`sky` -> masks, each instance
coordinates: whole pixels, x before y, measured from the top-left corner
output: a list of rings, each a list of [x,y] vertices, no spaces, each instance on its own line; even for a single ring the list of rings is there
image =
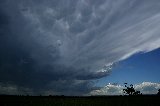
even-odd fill
[[[127,59],[120,62],[112,70],[112,71],[111,75],[103,78],[99,80],[99,83],[96,83],[100,86],[104,86],[107,83],[113,82],[116,83],[122,83],[122,84],[126,82],[132,84],[140,83],[145,81],[146,82],[154,82],[158,83],[160,79],[159,80],[160,70],[159,64],[160,66],[160,49],[157,49],[147,53],[139,53],[135,55],[134,55]]]
[[[7,94],[54,95],[113,95],[122,94],[123,84],[125,82],[134,84],[135,89],[139,90],[143,93],[149,94],[156,93],[160,87],[159,69],[160,63],[160,29],[159,31],[160,25],[160,0],[131,0],[133,1],[125,0],[13,0],[15,1],[7,0],[1,0],[0,3],[0,94]]]

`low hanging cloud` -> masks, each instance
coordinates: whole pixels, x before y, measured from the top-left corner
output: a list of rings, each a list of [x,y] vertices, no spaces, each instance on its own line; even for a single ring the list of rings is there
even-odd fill
[[[114,84],[110,84],[109,82],[109,84],[104,87],[103,87],[100,89],[91,91],[90,94],[91,95],[124,95],[123,90],[125,88],[124,85]],[[160,89],[160,85],[159,83],[145,82],[141,82],[143,83],[133,85],[135,89],[135,90],[139,91],[143,94],[157,94],[159,89]]]
[[[0,93],[3,95],[7,95],[5,94],[10,95],[33,95],[34,94],[32,90],[28,88],[19,87],[15,85],[11,84],[6,84],[0,83]]]
[[[160,14],[159,10],[160,8],[160,4],[159,0],[135,0],[131,1],[125,0],[51,0],[16,0],[12,1],[8,0],[0,0],[0,51],[1,49],[0,58],[0,79],[1,83],[6,83],[10,82],[15,84],[17,86],[29,88],[34,90],[35,89],[40,92],[47,89],[52,90],[52,89],[56,92],[62,92],[62,94],[72,95],[77,93],[82,95],[94,89],[94,85],[91,80],[101,78],[109,75],[114,64],[129,57],[134,54],[140,52],[148,52],[160,47],[160,41],[159,30]],[[57,91],[61,88],[70,89],[72,92]],[[68,85],[69,82],[74,82],[73,85],[77,88],[71,87],[72,83]],[[56,87],[57,83],[58,81],[58,87]],[[52,83],[55,86],[51,86]],[[83,87],[79,86],[83,84]]]

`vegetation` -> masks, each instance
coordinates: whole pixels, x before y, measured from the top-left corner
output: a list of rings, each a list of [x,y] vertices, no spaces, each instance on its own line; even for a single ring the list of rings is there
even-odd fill
[[[157,95],[160,95],[160,90],[159,88]]]
[[[141,91],[136,91],[131,83],[130,86],[127,86],[127,83],[124,83],[126,88],[124,89],[123,90],[124,94],[131,95],[141,95],[143,94],[139,92]]]

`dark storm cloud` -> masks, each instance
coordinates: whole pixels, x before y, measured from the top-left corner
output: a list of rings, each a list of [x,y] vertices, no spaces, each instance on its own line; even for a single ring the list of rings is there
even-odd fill
[[[125,59],[134,54],[141,51],[146,52],[153,50],[160,47],[159,27],[160,17],[159,11],[160,7],[160,4],[158,0],[140,0],[142,1],[135,0],[131,1],[123,0],[49,0],[16,0],[12,1],[8,0],[1,0],[0,3],[0,73],[0,82],[4,84],[9,83],[17,87],[31,89],[39,93],[47,92],[48,93],[73,95],[86,94],[95,88],[91,80],[100,78],[109,75],[111,69],[114,64],[119,61]]]

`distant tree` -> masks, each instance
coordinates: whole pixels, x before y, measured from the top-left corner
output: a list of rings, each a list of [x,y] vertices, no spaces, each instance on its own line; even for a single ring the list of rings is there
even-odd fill
[[[143,94],[139,92],[141,91],[136,91],[132,94],[135,95],[141,95]]]
[[[140,95],[143,94],[139,92],[141,91],[136,91],[131,83],[130,86],[127,86],[127,83],[124,83],[126,88],[124,90],[123,88],[123,93],[127,94],[128,95]]]
[[[157,95],[160,95],[160,90],[159,88]]]

